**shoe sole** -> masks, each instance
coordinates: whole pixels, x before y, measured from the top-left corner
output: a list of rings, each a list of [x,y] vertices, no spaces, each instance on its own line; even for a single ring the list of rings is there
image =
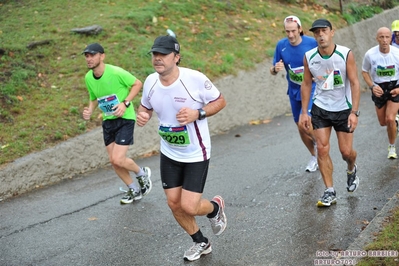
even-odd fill
[[[390,159],[396,159],[399,157],[396,155],[397,156],[393,155],[389,156],[389,154],[387,158]]]
[[[184,257],[184,260],[187,261],[194,261],[200,259],[202,255],[206,255],[212,252],[212,248],[211,245],[205,250],[197,257],[190,259],[188,257]]]
[[[142,196],[138,198],[137,197],[132,200],[127,202],[123,202],[121,199],[120,203],[123,204],[130,204],[134,202],[135,201],[141,200],[142,198]]]
[[[336,204],[336,200],[332,201],[329,205],[324,203],[319,200],[316,205],[318,206],[316,207],[330,207],[332,204]]]
[[[304,171],[309,172],[314,172],[318,170],[318,164],[315,169],[306,168],[306,170]]]
[[[149,187],[146,192],[141,195],[144,196],[145,196],[149,194],[152,188],[152,182],[150,178],[151,176],[151,171],[149,167],[145,167],[145,169],[147,169],[149,183]]]
[[[360,180],[358,176],[357,179],[358,183],[356,185],[355,189],[352,191],[351,192],[347,186],[347,190],[350,194],[351,193],[355,192],[358,188],[360,184]]]
[[[218,195],[213,197],[212,201],[214,201],[219,205],[220,211],[219,210],[220,214],[219,215],[223,217],[224,223],[224,225],[222,229],[217,233],[214,235],[219,235],[223,233],[227,226],[227,218],[224,211],[225,207],[224,200],[221,196]]]

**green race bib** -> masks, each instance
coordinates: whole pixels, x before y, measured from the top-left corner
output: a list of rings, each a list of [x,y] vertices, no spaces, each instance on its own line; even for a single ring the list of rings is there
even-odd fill
[[[161,125],[158,132],[161,137],[170,145],[176,147],[187,147],[190,143],[189,135],[186,126],[176,126],[178,127],[163,126]]]

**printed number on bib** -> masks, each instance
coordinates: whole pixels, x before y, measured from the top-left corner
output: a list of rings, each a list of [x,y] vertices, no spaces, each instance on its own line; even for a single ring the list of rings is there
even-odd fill
[[[389,66],[384,67],[382,66],[377,66],[376,71],[377,76],[380,77],[394,77],[396,73],[394,64]]]
[[[98,98],[98,103],[99,107],[106,116],[113,115],[114,109],[113,111],[113,107],[114,107],[120,103],[116,95],[114,93],[113,95],[103,96],[105,97]]]
[[[289,64],[289,69],[288,73],[289,75],[290,81],[296,84],[301,85],[304,79],[304,67],[291,68]]]
[[[322,87],[323,90],[332,90],[335,88],[339,88],[343,86],[344,85],[342,77],[340,73],[340,70],[335,70],[331,72],[326,79]]]
[[[158,133],[163,139],[165,141],[170,145],[175,147],[182,148],[187,147],[190,143],[189,135],[186,126],[178,126],[176,127],[164,126],[160,125]]]

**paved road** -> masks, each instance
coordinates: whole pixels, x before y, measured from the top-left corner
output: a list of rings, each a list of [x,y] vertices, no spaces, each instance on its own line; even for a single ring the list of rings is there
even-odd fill
[[[385,128],[379,127],[369,93],[363,93],[361,101],[361,117],[355,137],[355,147],[358,152],[358,172],[361,179],[359,190],[350,195],[345,191],[346,167],[338,152],[335,133],[332,137],[332,158],[335,166],[334,173],[338,202],[336,206],[323,209],[314,206],[324,188],[319,172],[306,173],[304,168],[309,158],[297,135],[296,128],[290,116],[277,117],[269,124],[237,127],[226,134],[213,137],[213,150],[209,174],[204,196],[210,198],[218,193],[225,198],[228,227],[220,237],[212,235],[208,219],[199,216],[198,221],[204,234],[209,237],[213,245],[213,252],[191,265],[313,265],[317,251],[346,250],[364,228],[366,222],[372,220],[399,188],[398,160],[387,160],[387,140]],[[153,191],[139,202],[123,206],[119,204],[121,182],[109,167],[104,168],[0,203],[0,265],[184,265],[183,252],[192,245],[191,240],[176,223],[166,204],[159,177],[159,155],[137,160],[139,164],[152,167]]]

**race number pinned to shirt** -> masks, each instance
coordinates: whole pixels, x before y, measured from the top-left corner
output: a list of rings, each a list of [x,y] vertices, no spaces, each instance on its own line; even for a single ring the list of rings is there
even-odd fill
[[[343,80],[341,75],[340,70],[333,70],[335,71],[331,71],[331,72],[327,77],[322,87],[323,90],[332,90],[335,88],[339,88],[343,86],[344,86]]]
[[[101,109],[105,116],[108,116],[113,115],[114,112],[113,107],[114,107],[120,103],[116,94],[112,94],[114,95],[110,95],[102,97],[97,99],[99,108]]]
[[[377,66],[376,71],[377,76],[380,77],[394,77],[396,73],[394,64],[389,66],[385,66],[387,67],[381,66]]]
[[[288,72],[290,81],[296,84],[301,85],[304,79],[304,68],[303,66],[295,68],[291,68],[290,64],[289,66],[288,64],[289,69]]]
[[[158,133],[168,144],[175,147],[182,148],[187,147],[190,143],[189,135],[186,126],[175,126],[177,127],[169,126],[165,126],[161,125],[160,124]]]

